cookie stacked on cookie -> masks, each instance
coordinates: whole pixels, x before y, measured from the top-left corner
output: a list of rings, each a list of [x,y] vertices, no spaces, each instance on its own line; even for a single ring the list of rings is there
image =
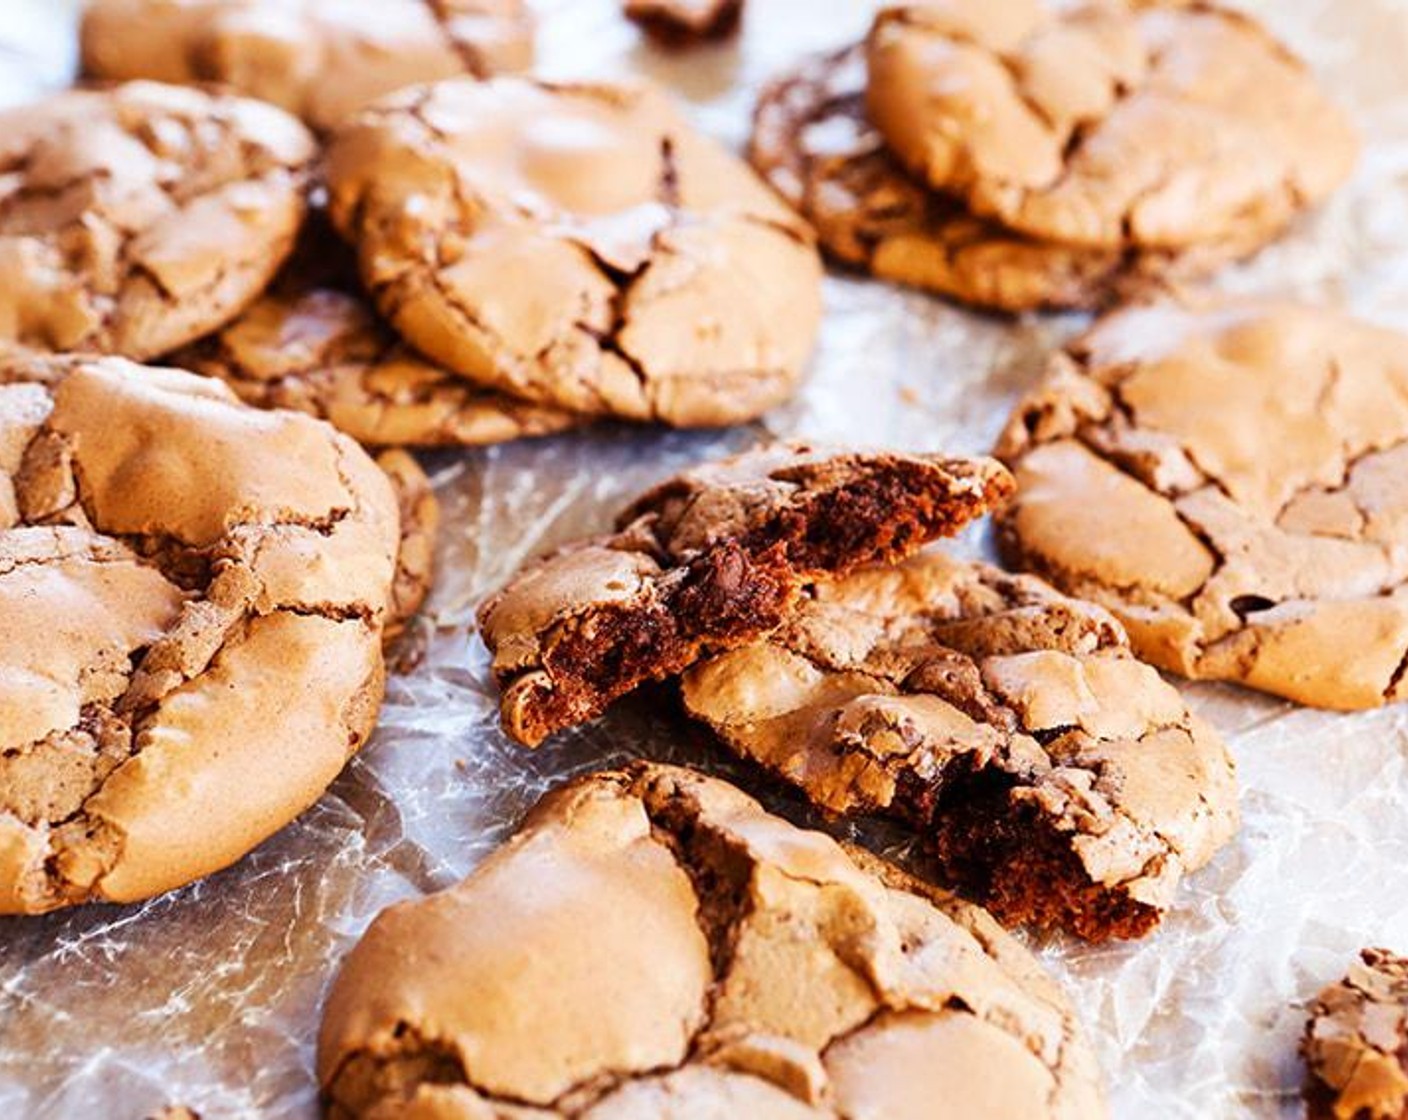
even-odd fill
[[[899,5],[881,11],[865,43],[806,64],[765,91],[757,111],[750,158],[781,194],[812,222],[830,255],[882,278],[929,289],[969,303],[1008,311],[1047,307],[1090,308],[1200,273],[1253,251],[1279,235],[1297,214],[1321,202],[1348,176],[1357,150],[1353,132],[1299,61],[1250,18],[1217,6],[1166,0],[1064,4],[1015,0],[951,0],[941,4]]]
[[[926,548],[1007,499],[1013,480],[992,460],[845,451],[786,444],[703,466],[662,484],[625,509],[615,531],[531,562],[480,609],[481,628],[500,682],[504,729],[526,744],[600,713],[611,701],[647,681],[681,677],[685,707],[733,750],[794,784],[832,816],[887,815],[915,829],[947,882],[961,887],[1007,922],[1065,929],[1092,940],[1143,935],[1159,922],[1183,876],[1203,865],[1233,835],[1237,816],[1233,765],[1219,736],[1190,713],[1177,692],[1132,654],[1120,623],[1098,606],[1062,596],[1035,578],[1012,576]]]

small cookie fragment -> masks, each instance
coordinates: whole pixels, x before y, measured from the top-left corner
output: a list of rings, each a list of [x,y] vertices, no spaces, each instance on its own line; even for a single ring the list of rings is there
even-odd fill
[[[80,30],[84,72],[101,79],[148,79],[179,84],[217,84],[278,105],[325,132],[377,98],[411,84],[468,73],[476,77],[528,69],[533,55],[533,18],[525,0],[89,0]]]
[[[263,290],[289,253],[305,212],[305,186],[315,143],[302,124],[278,109],[256,101],[147,82],[133,82],[102,90],[72,90],[0,114],[0,341],[39,351],[98,352],[142,359],[162,355],[228,322]]]
[[[1190,714],[1176,691],[1131,654],[1119,624],[1101,608],[1064,597],[1032,577],[1013,576],[930,550],[896,567],[864,569],[836,584],[813,587],[782,627],[765,639],[695,664],[682,679],[686,709],[712,727],[730,748],[796,784],[822,809],[835,815],[888,814],[916,829],[944,879],[989,908],[1004,923],[1063,929],[1093,941],[1142,936],[1162,919],[1183,876],[1201,867],[1236,831],[1237,811],[1233,763],[1217,733]]]
[[[245,402],[264,408],[288,408],[319,416],[365,445],[426,447],[486,445],[559,432],[587,423],[584,418],[564,410],[533,404],[481,386],[429,361],[407,346],[379,319],[357,290],[355,266],[346,248],[316,220],[273,288],[225,328],[170,356],[171,364],[226,381]]]
[[[841,576],[863,565],[900,560],[936,537],[951,535],[1007,497],[1012,487],[1007,473],[994,461],[915,454],[850,452],[782,443],[687,471],[650,491],[620,514],[614,534],[578,542],[528,564],[480,608],[479,622],[502,691],[501,716],[506,733],[529,747],[556,731],[599,715],[612,701],[641,684],[677,674],[704,653],[751,641],[782,623],[806,583]]]
[[[1188,677],[1235,681],[1309,705],[1347,710],[1379,706],[1408,696],[1408,486],[1408,338],[1328,308],[1267,301],[1207,302],[1132,307],[1108,317],[1052,360],[1044,382],[1019,405],[996,449],[1018,478],[1018,497],[999,517],[999,543],[1011,563],[1045,576],[1065,592],[1101,603],[1121,617],[1141,658]]]
[[[1305,1091],[1309,1120],[1404,1120],[1408,1115],[1408,960],[1381,949],[1366,949],[1344,980],[1326,987],[1311,1006],[1302,1049],[1310,1078]]]
[[[706,40],[724,38],[738,31],[744,8],[744,0],[624,0],[623,8],[624,14],[654,38],[669,46],[682,46]]]
[[[1254,247],[1232,243],[1181,251],[1084,248],[1027,238],[969,213],[961,202],[909,176],[866,117],[864,46],[859,45],[809,60],[765,89],[756,108],[749,157],[757,171],[814,226],[821,244],[834,259],[886,280],[925,289],[977,306],[1012,312],[1039,309],[1100,307],[1164,285],[1201,276]]]
[[[534,402],[582,414],[694,427],[729,425],[755,418],[795,392],[819,326],[821,267],[810,232],[739,159],[692,129],[664,94],[648,85],[574,85],[501,78],[486,82],[447,81],[403,92],[380,102],[336,133],[328,153],[330,214],[341,235],[357,246],[363,283],[394,328],[419,351],[470,380]]]
[[[1322,201],[1349,176],[1358,144],[1346,117],[1328,101],[1305,66],[1249,16],[1204,2],[1062,3],[1055,0],[951,0],[942,4],[907,4],[880,13],[868,41],[868,114],[902,163],[927,183],[962,198],[974,213],[1041,240],[1104,248],[1148,247],[1174,249],[1208,242],[1270,240],[1298,213]]]
[[[355,443],[311,417],[249,409],[217,382],[180,371],[139,367],[120,359],[10,358],[0,365],[0,630],[8,636],[0,646],[0,913],[36,913],[90,901],[137,902],[234,863],[314,802],[372,731],[384,689],[383,633],[390,620],[402,526],[389,479]]]
[[[846,851],[824,834],[796,829],[726,783],[673,767],[639,765],[578,779],[544,797],[514,837],[455,888],[383,911],[344,963],[327,1001],[318,1046],[318,1074],[332,1120],[393,1116],[534,1117],[546,1120],[679,1120],[709,1116],[791,1120],[929,1117],[936,1099],[954,1120],[1098,1120],[1106,1114],[1093,1055],[1066,998],[1029,954],[981,910],[916,882],[873,856]]]

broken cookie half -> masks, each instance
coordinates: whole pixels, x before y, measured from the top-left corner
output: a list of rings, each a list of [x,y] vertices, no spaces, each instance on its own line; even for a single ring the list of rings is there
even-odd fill
[[[863,569],[839,583],[811,587],[784,626],[766,638],[694,665],[683,678],[686,709],[713,727],[729,747],[799,786],[821,808],[836,815],[887,814],[915,828],[944,881],[983,903],[1004,923],[1062,929],[1094,941],[1142,936],[1160,921],[1184,875],[1202,866],[1232,835],[1238,822],[1233,762],[1218,734],[1191,714],[1177,691],[1131,654],[1122,627],[1101,608],[1060,595],[1040,581],[927,551],[896,567]]]
[[[805,588],[815,581],[837,578],[865,565],[900,561],[936,537],[951,535],[1011,494],[1011,477],[994,459],[830,450],[802,444],[780,444],[686,471],[642,496],[620,516],[616,532],[580,542],[529,564],[480,609],[480,627],[502,690],[503,728],[518,741],[534,746],[549,734],[599,715],[613,700],[647,681],[675,676],[703,655],[753,641],[783,623]]]
[[[577,780],[545,797],[516,835],[459,886],[382,912],[345,963],[329,995],[319,1043],[318,1075],[334,1120],[398,1116],[612,1120],[742,1117],[772,1120],[931,1117],[937,1100],[954,1120],[1097,1120],[1105,1115],[1096,1062],[1070,1004],[1033,958],[982,910],[917,882],[871,855],[847,851],[823,834],[795,828],[723,782],[671,767],[640,765]]]
[[[1408,1115],[1408,960],[1382,949],[1366,949],[1344,979],[1325,988],[1313,1002],[1302,1046],[1309,1076],[1305,1094],[1309,1120],[1399,1120]]]

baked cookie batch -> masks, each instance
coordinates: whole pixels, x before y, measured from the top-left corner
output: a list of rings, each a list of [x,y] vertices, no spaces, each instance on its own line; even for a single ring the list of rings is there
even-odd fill
[[[884,818],[912,841],[919,875],[772,815],[718,777],[644,762],[575,779],[546,796],[513,838],[456,888],[384,911],[344,963],[325,1005],[317,1072],[330,1117],[918,1119],[1088,1119],[1105,1115],[1097,1063],[1067,997],[1004,927],[1100,941],[1148,936],[1238,828],[1236,776],[1226,744],[1160,672],[1239,683],[1320,708],[1364,709],[1408,696],[1408,340],[1333,310],[1182,288],[1283,235],[1350,175],[1355,133],[1303,64],[1246,15],[1181,0],[947,0],[882,8],[865,40],[781,74],[760,96],[747,162],[696,131],[667,93],[646,83],[550,81],[531,76],[532,18],[521,0],[92,0],[81,34],[87,85],[0,115],[0,844],[0,914],[150,898],[232,864],[311,805],[374,731],[392,644],[430,591],[439,506],[409,447],[472,447],[614,421],[696,429],[754,421],[798,391],[819,333],[824,253],[838,264],[989,310],[1108,309],[1020,400],[991,458],[780,442],[681,472],[629,503],[611,527],[527,563],[478,610],[508,736],[533,748],[650,683],[667,682],[681,721],[805,797],[831,822]],[[1408,965],[1378,949],[1315,1002],[1304,1043],[1312,1116],[1396,1118],[1408,1110]],[[623,12],[670,46],[729,34],[742,3],[627,0]],[[941,542],[991,514],[1007,571],[954,556]]]

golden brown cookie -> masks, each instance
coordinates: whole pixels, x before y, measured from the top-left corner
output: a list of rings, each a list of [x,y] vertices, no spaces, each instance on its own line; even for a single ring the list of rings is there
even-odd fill
[[[38,912],[92,900],[134,901],[172,889],[232,863],[299,814],[317,798],[370,733],[382,697],[382,631],[390,618],[400,536],[396,498],[385,474],[350,440],[308,416],[251,410],[217,382],[178,371],[139,367],[118,359],[8,359],[0,370],[0,661],[0,913]]]
[[[1086,248],[1029,239],[969,213],[961,202],[916,180],[899,164],[865,114],[865,49],[859,45],[809,60],[765,89],[756,110],[749,157],[754,166],[814,227],[822,245],[834,259],[890,281],[922,288],[977,306],[1013,312],[1045,308],[1089,308],[1107,305],[1173,282],[1196,278],[1256,247],[1231,242],[1179,251]]]
[[[944,880],[985,905],[1003,922],[1062,929],[1094,941],[1142,936],[1156,925],[1173,901],[1182,876],[1201,867],[1236,831],[1237,811],[1233,762],[1215,731],[1191,715],[1175,689],[1132,655],[1120,625],[1100,607],[1066,598],[1034,578],[1011,575],[929,550],[896,567],[863,569],[838,583],[813,587],[780,628],[765,639],[696,664],[682,678],[686,709],[712,726],[730,748],[796,784],[824,811],[839,816],[885,813],[915,828]]]
[[[645,494],[621,513],[614,533],[577,542],[529,563],[480,607],[479,622],[501,690],[501,722],[510,736],[531,747],[555,731],[598,716],[612,701],[648,681],[667,679],[705,654],[752,641],[782,623],[809,582],[842,576],[863,565],[901,560],[934,538],[953,534],[1011,493],[1011,478],[994,460],[818,448],[803,444],[779,444],[685,471]]]
[[[1346,979],[1326,987],[1312,1004],[1302,1048],[1310,1076],[1305,1093],[1309,1120],[1404,1120],[1408,1115],[1408,960],[1381,949],[1369,949],[1352,965]]]
[[[380,96],[411,84],[468,73],[477,77],[529,68],[533,52],[533,20],[525,0],[88,0],[81,31],[83,67],[90,76],[107,79],[149,79],[180,84],[215,83],[281,106],[320,130],[327,130]]]
[[[275,286],[226,327],[171,356],[171,364],[225,380],[245,402],[267,408],[289,408],[319,416],[362,443],[374,446],[465,446],[491,444],[554,433],[587,423],[584,417],[548,406],[536,405],[469,381],[416,353],[377,317],[357,288],[355,265],[346,248],[315,219]]]
[[[683,46],[706,40],[725,38],[738,30],[744,7],[744,0],[624,0],[623,12],[647,33],[667,46]]]
[[[312,138],[294,118],[259,102],[144,81],[101,90],[74,90],[0,113],[0,342],[49,351],[90,351],[142,358],[163,354],[227,322],[262,291],[287,256],[305,212],[305,176],[315,150]]]
[[[1296,214],[1324,200],[1350,173],[1358,144],[1346,119],[1326,98],[1305,66],[1252,18],[1210,3],[1025,0],[944,0],[940,3],[898,5],[880,13],[868,42],[870,116],[900,160],[930,185],[959,195],[975,213],[1038,239],[1106,248],[1175,248],[1227,240],[1244,244],[1274,237]]]
[[[545,797],[513,838],[459,886],[382,912],[345,962],[327,1001],[319,1043],[318,1072],[333,1120],[399,1116],[518,1117],[545,1120],[835,1120],[864,1117],[913,1120],[933,1116],[936,1100],[952,1120],[1098,1120],[1106,1114],[1094,1057],[1068,1001],[1028,952],[978,908],[921,885],[878,859],[776,818],[728,784],[673,767],[638,765],[576,780]]]
[[[1188,677],[1233,680],[1315,706],[1354,710],[1404,698],[1408,632],[1408,380],[1408,338],[1329,309],[1281,303],[1207,302],[1200,305],[1161,304],[1119,311],[1053,359],[1044,382],[1018,407],[997,448],[1018,477],[1019,493],[1000,525],[1003,550],[1012,561],[1046,576],[1065,591],[1102,603],[1122,618],[1141,657]]]
[[[816,336],[820,310],[820,265],[809,231],[741,161],[689,127],[662,92],[641,85],[567,85],[498,78],[489,82],[447,81],[393,95],[337,132],[328,154],[332,221],[359,250],[362,278],[383,313],[406,340],[437,362],[481,384],[570,411],[691,427],[729,424],[756,417],[794,392]]]

